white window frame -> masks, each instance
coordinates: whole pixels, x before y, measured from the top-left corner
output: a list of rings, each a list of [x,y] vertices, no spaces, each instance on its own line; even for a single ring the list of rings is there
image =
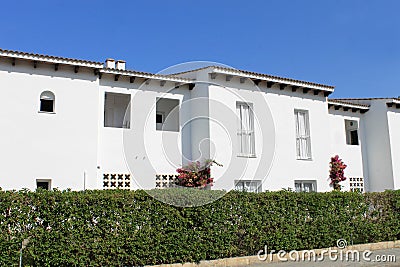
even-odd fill
[[[310,129],[309,114],[308,110],[295,109],[294,112],[295,120],[296,142],[296,156],[298,160],[312,160],[311,141]],[[299,114],[304,114],[305,119],[304,128],[304,133],[300,133],[300,125]],[[301,145],[305,143],[305,147]],[[303,149],[307,149],[304,152]]]
[[[256,157],[255,148],[255,137],[254,124],[254,120],[253,103],[237,102],[236,101],[237,121],[238,121],[237,126],[238,148],[238,157]],[[243,122],[243,113],[244,107],[248,109],[247,125],[249,129],[243,129],[246,128]]]
[[[294,183],[294,187],[296,192],[317,192],[317,184],[316,180],[295,180]],[[312,190],[310,191],[305,191],[305,187],[304,184],[311,184]],[[296,184],[300,184],[300,191],[297,190],[296,185]]]
[[[251,192],[258,193],[262,192],[262,181],[260,180],[235,180],[234,182],[235,190],[245,192]],[[249,188],[251,187],[251,184],[255,184],[255,187],[254,185],[252,186],[257,188],[253,191],[254,190],[246,190],[246,185],[248,189]],[[241,188],[238,187],[240,186]]]

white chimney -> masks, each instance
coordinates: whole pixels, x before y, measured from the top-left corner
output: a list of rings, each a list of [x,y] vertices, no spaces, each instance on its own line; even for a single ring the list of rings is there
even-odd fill
[[[105,63],[105,67],[108,68],[113,68],[114,70],[115,66],[115,60],[110,58],[106,59]]]
[[[116,65],[116,69],[123,70],[125,70],[126,61],[122,60],[117,60]]]

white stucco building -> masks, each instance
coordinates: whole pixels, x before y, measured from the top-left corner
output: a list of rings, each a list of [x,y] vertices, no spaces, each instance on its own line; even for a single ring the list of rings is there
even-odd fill
[[[127,189],[168,187],[176,175],[176,168],[192,160],[213,158],[225,166],[212,168],[212,174],[216,181],[213,189],[244,189],[254,191],[277,190],[284,188],[308,191],[329,191],[329,161],[332,156],[339,155],[348,166],[345,172],[347,179],[343,184],[345,190],[380,191],[387,189],[400,189],[400,99],[394,98],[328,99],[335,87],[326,85],[238,70],[221,66],[211,66],[169,75],[165,75],[126,70],[124,61],[108,60],[104,63],[34,54],[0,49],[0,86],[2,94],[0,109],[1,135],[0,144],[1,152],[0,187],[5,190],[28,188],[32,190],[38,187],[80,190],[87,189],[105,189],[118,187]]]

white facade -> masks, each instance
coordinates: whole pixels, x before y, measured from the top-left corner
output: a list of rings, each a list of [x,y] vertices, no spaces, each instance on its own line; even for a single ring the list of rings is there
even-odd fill
[[[3,94],[0,107],[0,120],[2,127],[1,150],[0,187],[6,190],[28,188],[32,190],[43,185],[53,188],[78,190],[112,188],[118,187],[127,189],[165,187],[173,180],[178,167],[192,160],[213,158],[225,166],[212,168],[212,174],[216,181],[213,189],[254,188],[258,191],[288,189],[326,191],[332,190],[328,181],[330,156],[339,155],[349,167],[345,171],[347,179],[343,184],[345,190],[381,191],[387,189],[400,189],[400,101],[396,99],[362,99],[328,100],[327,96],[334,91],[332,86],[306,82],[220,67],[208,67],[174,75],[159,75],[125,70],[125,62],[108,60],[105,68],[102,63],[0,50],[0,87]]]

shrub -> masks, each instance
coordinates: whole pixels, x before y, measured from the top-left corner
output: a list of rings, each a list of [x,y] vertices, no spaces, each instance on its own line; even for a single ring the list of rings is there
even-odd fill
[[[114,190],[74,192],[48,191],[41,190],[36,192],[22,191],[17,192],[0,191],[0,266],[14,266],[18,264],[21,241],[28,238],[30,242],[23,252],[24,265],[37,266],[128,266],[181,262],[196,262],[203,260],[237,256],[254,255],[267,244],[270,249],[298,250],[334,246],[338,238],[344,238],[351,244],[400,239],[400,191],[392,191],[362,194],[353,192],[301,193],[282,191],[277,192],[251,193],[231,191],[216,201],[204,206],[186,208],[171,206],[156,200],[142,190],[132,191]],[[210,195],[202,193],[209,191],[218,194],[218,190],[187,190],[182,200],[201,198],[207,199]],[[177,194],[178,187],[164,194]]]
[[[341,160],[337,154],[336,156],[335,156],[331,158],[330,167],[330,177],[329,175],[331,182],[329,184],[333,186],[334,190],[340,191],[341,187],[340,182],[344,181],[347,179],[344,175],[344,169],[347,167],[342,160],[342,158]]]
[[[213,160],[209,159],[201,163],[200,161],[192,162],[187,165],[177,169],[179,175],[175,183],[179,186],[187,187],[204,188],[208,185],[212,187],[214,179],[211,176],[211,167],[214,163],[219,166],[223,166],[222,165]]]

